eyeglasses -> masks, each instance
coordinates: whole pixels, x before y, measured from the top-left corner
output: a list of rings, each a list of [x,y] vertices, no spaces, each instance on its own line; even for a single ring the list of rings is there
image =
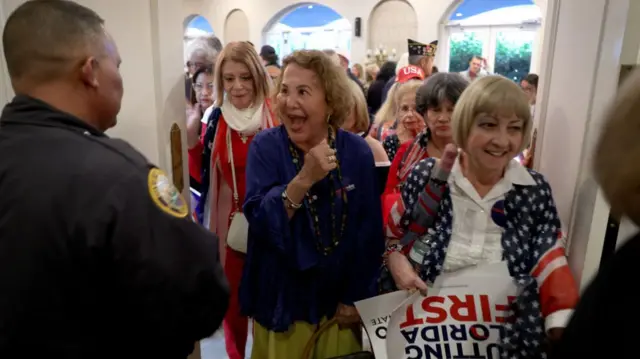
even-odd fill
[[[192,68],[200,68],[206,66],[206,64],[201,62],[193,62],[189,61],[188,63],[187,61],[187,67]]]
[[[205,88],[210,91],[212,92],[214,88],[214,86],[213,82],[205,83],[207,84],[201,83],[197,83],[197,82],[193,84],[194,90],[197,92],[202,92]]]

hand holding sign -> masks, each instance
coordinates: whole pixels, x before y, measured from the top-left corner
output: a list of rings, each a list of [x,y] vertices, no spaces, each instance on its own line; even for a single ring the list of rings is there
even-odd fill
[[[389,254],[387,265],[397,287],[404,290],[419,290],[424,295],[426,295],[427,289],[427,285],[418,275],[406,256],[399,252],[393,252]]]

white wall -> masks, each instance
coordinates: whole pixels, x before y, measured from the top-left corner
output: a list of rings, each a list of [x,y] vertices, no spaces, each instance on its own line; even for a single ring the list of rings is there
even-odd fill
[[[185,120],[183,68],[183,0],[138,0],[134,1],[122,0],[75,0],[79,3],[93,9],[105,20],[107,29],[114,37],[123,60],[121,71],[124,82],[124,96],[117,126],[108,134],[127,140],[151,160],[167,172],[171,174],[169,138],[169,130],[172,123],[176,121],[181,128],[184,136]],[[0,11],[7,15],[24,0],[2,0]],[[0,85],[7,80],[6,71],[0,72]],[[183,158],[186,164],[187,158],[186,149],[183,153]],[[187,179],[186,165],[182,175]],[[185,136],[182,143],[186,143]]]
[[[537,148],[536,166],[550,181],[561,219],[569,231],[569,261],[572,269],[583,286],[598,269],[609,211],[591,172],[591,159],[594,146],[599,134],[604,110],[617,91],[623,37],[626,27],[630,0],[592,0],[587,7],[582,0],[549,1],[547,11],[539,100],[536,118],[540,124],[541,140]]]
[[[225,20],[229,13],[236,9],[242,10],[247,15],[249,26],[249,40],[257,45],[263,43],[262,32],[267,27],[277,14],[281,14],[285,10],[290,9],[294,4],[309,3],[316,3],[328,6],[353,23],[356,17],[362,17],[362,37],[353,37],[351,58],[355,61],[360,61],[366,57],[366,49],[371,46],[368,43],[369,19],[371,12],[381,0],[322,0],[307,2],[298,2],[291,0],[270,0],[266,1],[244,0],[186,0],[183,9],[183,17],[195,13],[201,14],[208,19],[214,30],[222,39],[226,39],[229,35],[224,33]],[[443,14],[456,6],[461,0],[408,0],[416,12],[418,20],[417,40],[427,42],[440,38],[440,22]],[[399,53],[403,52],[398,49]]]
[[[0,107],[2,107],[8,102],[9,102],[13,94],[11,87],[10,81],[7,75],[6,63],[4,57],[5,56],[0,56],[0,76],[0,96]],[[0,2],[0,34],[4,28],[4,24],[8,15]],[[3,54],[2,48],[2,36],[0,35],[0,54]]]

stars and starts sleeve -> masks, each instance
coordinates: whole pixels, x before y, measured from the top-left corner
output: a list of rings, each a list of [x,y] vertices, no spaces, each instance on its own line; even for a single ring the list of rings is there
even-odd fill
[[[387,223],[386,233],[387,237],[395,239],[400,239],[411,224],[412,218],[412,212],[418,199],[420,193],[425,187],[431,174],[431,171],[436,161],[431,158],[426,158],[418,162],[407,177],[406,181],[402,187],[401,196],[392,207]]]
[[[536,222],[533,231],[534,244],[533,259],[535,264],[531,273],[536,280],[538,285],[542,315],[545,319],[545,327],[547,331],[553,328],[561,328],[565,327],[578,300],[578,287],[568,265],[564,244],[565,242],[560,221],[552,194],[550,186],[540,174],[532,173],[539,186],[536,193],[525,194],[529,197],[533,210],[537,210]]]

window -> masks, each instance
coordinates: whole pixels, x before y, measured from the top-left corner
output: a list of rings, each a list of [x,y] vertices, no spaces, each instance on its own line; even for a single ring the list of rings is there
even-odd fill
[[[460,72],[466,70],[469,62],[472,57],[477,55],[481,55],[484,53],[483,49],[486,41],[486,37],[484,33],[475,31],[469,31],[465,32],[461,31],[451,33],[449,40],[450,55],[449,56],[449,72]]]
[[[350,52],[352,32],[350,22],[326,6],[309,4],[300,6],[272,26],[264,35],[265,41],[274,48],[281,59],[289,55],[294,51],[302,49],[338,49],[344,52]]]
[[[502,75],[515,81],[518,83],[529,73],[531,64],[533,43],[536,35],[535,31],[525,31],[518,29],[509,29],[496,32],[496,45],[493,72]]]
[[[536,40],[541,32],[541,16],[539,8],[529,0],[511,0],[493,4],[480,0],[466,0],[453,12],[446,27],[448,39],[443,49],[447,55],[443,65],[448,66],[448,71],[454,72],[465,71],[468,67],[468,63],[472,56],[477,55],[482,57],[486,60],[488,72],[499,74],[518,82],[530,72],[533,52]]]

